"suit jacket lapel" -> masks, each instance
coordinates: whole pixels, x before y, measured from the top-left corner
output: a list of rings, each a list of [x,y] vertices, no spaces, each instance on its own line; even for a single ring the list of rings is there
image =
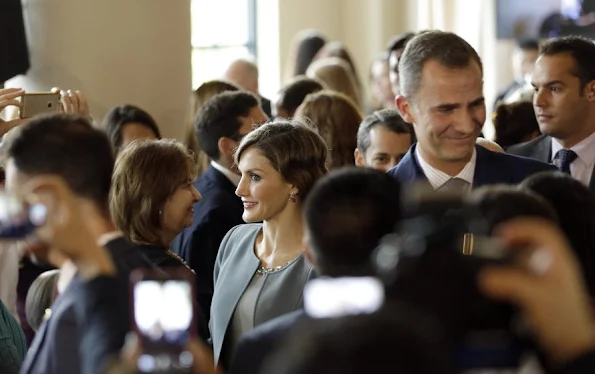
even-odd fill
[[[498,168],[490,167],[491,151],[484,148],[476,145],[476,151],[477,155],[476,160],[473,183],[473,188],[479,187],[484,185],[493,184],[504,181],[506,177],[501,173],[506,172]]]
[[[36,333],[31,345],[23,362],[21,370],[21,374],[27,374],[31,372],[35,365],[34,365],[37,360],[37,357],[40,352],[45,340],[49,322],[49,318],[48,320],[44,321]]]
[[[403,158],[399,164],[397,168],[397,179],[401,181],[415,182],[416,181],[426,181],[429,185],[429,181],[423,171],[416,156],[415,151],[417,144],[412,145],[407,154]]]
[[[589,184],[590,189],[594,191],[595,191],[595,165],[593,169],[593,170]]]
[[[45,343],[50,323],[54,323],[52,319],[60,318],[64,304],[68,305],[67,301],[73,297],[72,293],[76,283],[78,282],[76,274],[64,291],[56,300],[51,307],[51,315],[47,320],[43,322],[34,339],[23,364],[22,373],[30,373],[34,368],[39,354],[44,348],[46,344],[51,344],[51,342]]]
[[[546,163],[551,164],[552,158],[552,142],[551,137],[547,136],[543,136],[543,139],[536,144],[534,157],[538,160]]]

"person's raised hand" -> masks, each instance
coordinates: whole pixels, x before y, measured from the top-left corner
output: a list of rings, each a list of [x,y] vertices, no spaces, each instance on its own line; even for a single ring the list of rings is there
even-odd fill
[[[23,89],[17,88],[6,88],[4,89],[0,89],[0,113],[6,108],[10,106],[14,106],[20,108],[22,107],[22,102],[17,99],[25,93]],[[22,123],[24,120],[20,119],[8,120],[7,121],[0,119],[0,136],[2,136],[12,129]]]
[[[511,250],[521,251],[524,258],[520,263],[508,266],[494,266],[486,268],[480,273],[479,282],[480,287],[486,295],[495,299],[505,300],[516,305],[524,312],[539,343],[545,350],[553,364],[563,364],[595,348],[595,324],[593,320],[593,309],[577,263],[564,236],[556,226],[544,220],[532,219],[519,219],[508,222],[498,230],[497,234]]]
[[[202,341],[192,338],[185,347],[192,354],[194,363],[190,373],[195,374],[223,374],[223,371],[215,367],[212,351]],[[135,332],[131,332],[127,335],[126,344],[123,346],[119,361],[114,362],[114,367],[119,369],[121,373],[135,373],[138,360],[142,353],[142,343],[138,336]]]
[[[57,87],[51,89],[51,93],[59,93],[61,98],[61,112],[69,114],[77,114],[91,121],[92,119],[87,99],[85,95],[81,91],[75,90],[62,90]]]

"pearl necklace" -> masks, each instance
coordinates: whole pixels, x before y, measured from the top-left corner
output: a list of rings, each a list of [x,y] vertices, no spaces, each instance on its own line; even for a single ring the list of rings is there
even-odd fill
[[[194,274],[195,274],[195,271],[191,268],[189,266],[185,260],[175,253],[168,249],[166,252],[169,256],[177,260],[184,266],[188,269]]]

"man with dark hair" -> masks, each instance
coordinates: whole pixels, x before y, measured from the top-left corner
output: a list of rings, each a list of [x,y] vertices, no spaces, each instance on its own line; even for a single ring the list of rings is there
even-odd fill
[[[43,175],[57,176],[62,178],[77,197],[77,204],[84,213],[87,225],[99,244],[106,247],[118,269],[119,276],[126,277],[131,269],[152,267],[137,247],[129,244],[116,229],[110,218],[108,203],[114,161],[110,144],[105,134],[92,126],[85,118],[68,115],[54,115],[34,119],[9,133],[2,145],[2,154],[6,172],[6,189],[18,195],[33,178]],[[79,296],[78,291],[80,281],[73,263],[59,255],[60,248],[48,248],[46,243],[32,243],[36,259],[61,267],[58,283],[59,296],[53,305],[51,318],[43,323],[34,339],[23,365],[21,373],[79,373],[89,360],[104,358],[110,353],[116,352],[123,346],[125,334],[129,329],[128,318],[124,317],[120,331],[110,331],[110,345],[97,350],[91,342],[80,341],[74,305]],[[122,294],[121,301],[126,304],[127,295]],[[80,354],[81,350],[85,352],[85,365]]]
[[[293,117],[297,109],[303,102],[307,95],[320,91],[324,89],[323,85],[319,81],[303,76],[299,76],[279,90],[277,99],[275,105],[275,115],[278,117],[289,119]]]
[[[475,144],[486,118],[486,110],[483,92],[483,73],[482,62],[476,51],[465,41],[455,34],[441,31],[424,31],[410,40],[399,62],[400,82],[400,94],[395,100],[401,115],[406,122],[413,124],[417,141],[397,166],[388,172],[402,183],[418,180],[427,181],[435,189],[466,191],[473,187],[498,183],[515,184],[534,173],[552,169],[551,165],[527,159],[490,151]]]
[[[593,171],[595,164],[595,64],[595,44],[590,39],[574,36],[550,40],[543,44],[539,58],[536,63],[532,78],[532,84],[536,91],[533,103],[540,129],[543,135],[529,142],[510,147],[509,153],[533,158],[548,163],[552,162],[562,171],[595,190],[595,180]]]
[[[408,33],[400,34],[393,37],[389,43],[387,50],[388,54],[389,70],[389,76],[393,93],[395,97],[399,95],[399,77],[398,66],[399,60],[407,44],[416,34],[409,32]]]
[[[348,167],[330,173],[316,184],[305,203],[304,209],[305,243],[306,256],[311,261],[319,275],[333,277],[372,276],[373,272],[370,256],[378,245],[382,237],[392,232],[401,216],[400,195],[400,185],[385,174],[372,169]],[[228,374],[237,373],[247,374],[260,372],[261,366],[269,353],[288,335],[297,322],[305,318],[305,311],[298,311],[277,318],[259,326],[244,336],[238,344],[236,352]]]
[[[222,239],[231,228],[242,223],[243,206],[241,200],[234,192],[241,178],[233,163],[233,153],[242,138],[252,130],[254,126],[267,121],[267,117],[263,112],[256,97],[249,92],[224,92],[210,99],[199,112],[195,121],[195,127],[200,148],[211,158],[210,166],[194,184],[195,188],[200,192],[203,198],[195,205],[192,225],[184,230],[173,242],[172,250],[181,256],[196,273],[196,286],[199,305],[208,322],[213,291],[213,268]]]
[[[357,136],[357,147],[354,153],[356,165],[362,167],[371,167],[381,171],[385,172],[397,165],[407,152],[410,147],[415,141],[415,135],[411,124],[404,122],[397,110],[389,109],[377,111],[364,119],[359,128]]]
[[[517,42],[512,58],[512,64],[514,79],[504,90],[499,93],[494,103],[494,111],[499,104],[507,99],[511,95],[528,84],[539,52],[539,41],[534,39],[524,39]]]

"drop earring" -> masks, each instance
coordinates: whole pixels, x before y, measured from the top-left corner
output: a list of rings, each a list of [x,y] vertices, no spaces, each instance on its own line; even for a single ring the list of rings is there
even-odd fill
[[[296,203],[297,201],[296,197],[297,193],[294,191],[293,190],[290,194],[289,201],[293,203]]]

